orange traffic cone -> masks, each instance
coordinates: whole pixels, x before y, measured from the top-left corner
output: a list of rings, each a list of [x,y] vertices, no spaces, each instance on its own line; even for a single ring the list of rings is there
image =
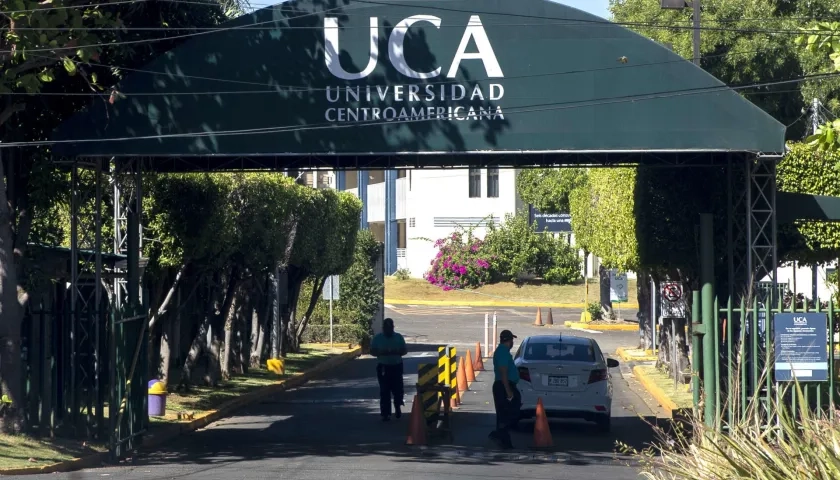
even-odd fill
[[[534,321],[534,326],[543,326],[542,318],[541,313],[541,309],[539,306],[538,309],[535,322]]]
[[[450,398],[450,409],[454,409],[458,408],[461,404],[461,400],[460,395],[458,391],[458,388],[455,388]]]
[[[410,423],[409,424],[409,431],[406,442],[406,445],[426,445],[427,441],[426,434],[426,424],[421,405],[420,400],[418,395],[415,395],[412,407]]]
[[[553,319],[552,310],[550,307],[549,310],[546,320],[545,324],[548,325],[552,325],[554,324]]]
[[[470,350],[467,350],[466,355],[465,365],[466,371],[466,378],[468,385],[476,381],[476,376],[474,370],[474,365],[472,361],[471,354]]]
[[[474,372],[480,372],[485,371],[481,351],[481,345],[479,341],[476,344],[476,356],[475,354],[476,359],[474,363]]]
[[[469,390],[466,374],[464,358],[461,357],[458,364],[456,378],[457,385],[457,389],[459,393]]]
[[[541,396],[538,400],[536,410],[536,420],[534,428],[534,448],[545,448],[553,446],[553,442],[542,399]]]

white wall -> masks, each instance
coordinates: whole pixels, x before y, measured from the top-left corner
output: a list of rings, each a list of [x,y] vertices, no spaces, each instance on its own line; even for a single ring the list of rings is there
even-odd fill
[[[777,283],[782,284],[786,284],[791,291],[793,291],[793,280],[795,274],[796,283],[796,292],[802,294],[808,298],[812,298],[813,278],[812,269],[809,267],[797,267],[795,273],[792,266],[778,267],[777,272],[778,279]],[[831,264],[827,266],[819,266],[817,269],[817,295],[821,301],[828,301],[834,293],[834,287],[827,283],[827,272],[835,268],[835,264]],[[763,279],[763,281],[770,281],[769,276]]]
[[[469,178],[468,169],[446,170],[435,170],[425,169],[409,171],[406,206],[407,238],[406,265],[413,277],[420,278],[427,272],[436,253],[433,242],[455,231],[457,226],[440,224],[445,219],[461,223],[473,219],[480,219],[491,215],[502,222],[506,213],[515,213],[518,201],[515,189],[516,169],[499,169],[499,198],[487,198],[487,169],[481,169],[481,197],[469,199]],[[482,239],[487,229],[481,227],[474,230],[475,235]],[[417,238],[423,237],[433,240],[430,242]],[[434,226],[437,217],[439,226]]]

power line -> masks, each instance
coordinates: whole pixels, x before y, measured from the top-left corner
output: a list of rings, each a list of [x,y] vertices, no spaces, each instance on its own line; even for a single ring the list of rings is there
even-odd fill
[[[597,20],[579,19],[563,19],[513,13],[487,12],[449,8],[437,6],[432,7],[415,5],[401,5],[403,6],[455,12],[535,19],[543,20],[538,23],[504,24],[487,24],[487,26],[578,26],[582,24],[592,26],[610,26],[637,27],[672,30],[695,30],[695,26],[684,26],[669,24],[658,24],[650,22],[612,22],[602,19]],[[239,30],[259,30],[255,28],[264,25],[275,24],[274,26],[261,28],[266,30],[303,29],[307,30],[316,29],[323,29],[323,26],[277,26],[278,19],[272,20],[228,27],[170,27],[175,31],[192,30],[192,33],[161,37],[105,43],[90,44],[71,47],[64,47],[27,49],[27,53],[36,52],[53,52],[90,47],[111,47],[116,46],[142,44],[189,38],[212,33]],[[805,32],[798,30],[729,28],[722,27],[699,26],[701,31],[718,31],[729,32],[803,35]],[[283,20],[292,20],[312,16],[316,16],[338,10],[343,13],[342,7],[336,7],[316,12],[310,12]],[[380,6],[389,6],[394,4],[377,2],[370,0],[355,0],[359,3]],[[352,5],[344,10],[360,8],[372,8],[361,5]],[[352,28],[369,28],[369,26],[360,26],[356,27],[341,27],[345,29]],[[0,53],[11,53],[11,50],[0,50]],[[557,23],[545,22],[544,20],[557,20]],[[184,0],[165,0],[184,3]],[[115,31],[124,29],[113,27]],[[42,30],[34,27],[30,27],[37,30]],[[207,29],[195,31],[200,28]],[[441,24],[441,28],[447,27]]]
[[[117,90],[118,95],[131,96],[158,96],[201,95],[245,94],[274,94],[281,93],[281,90],[288,90],[292,92],[308,92],[327,91],[328,87],[309,87],[301,85],[285,85],[222,79],[213,77],[195,76],[147,70],[116,67],[98,63],[75,61],[79,65],[87,64],[97,66],[115,68],[131,72],[143,73],[188,79],[196,79],[257,86],[269,87],[265,90],[201,91],[173,92],[128,92]],[[616,70],[673,64],[683,64],[687,61],[681,58],[673,60],[635,64],[623,64],[619,66],[551,72],[540,74],[530,74],[515,76],[507,76],[503,80],[525,79],[549,76],[556,76],[593,73]],[[15,92],[6,95],[34,96],[110,96],[112,89],[102,93],[92,92],[41,92],[37,93]],[[761,52],[764,50],[751,50],[753,51],[730,52],[707,56],[706,58],[722,57],[732,55],[747,55]],[[462,82],[455,80],[448,80],[424,83],[420,86],[433,85],[459,84]],[[490,81],[495,79],[487,77],[472,80],[472,82]],[[50,58],[48,57],[36,56],[40,58]]]
[[[400,123],[412,123],[443,120],[439,118],[425,118],[416,120],[370,121],[347,122],[342,124],[324,123],[304,126],[293,125],[247,129],[142,136],[109,138],[97,138],[43,141],[15,142],[0,144],[0,148],[98,142],[109,142],[147,140],[157,140],[173,138],[192,138],[214,136],[232,136],[298,132],[305,131],[372,126]],[[736,86],[723,86],[704,87],[645,94],[629,95],[600,99],[569,102],[556,102],[506,108],[504,114],[530,113],[571,109],[596,106],[636,102],[640,101],[728,91],[796,83],[813,78],[831,78],[840,76],[840,72],[828,73],[804,76],[793,79]]]

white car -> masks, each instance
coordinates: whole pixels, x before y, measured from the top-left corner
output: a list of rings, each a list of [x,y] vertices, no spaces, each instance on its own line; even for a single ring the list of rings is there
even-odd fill
[[[605,358],[597,342],[592,338],[564,335],[541,335],[528,337],[522,341],[514,358],[520,377],[517,387],[522,396],[521,419],[531,418],[535,416],[538,398],[542,398],[547,417],[564,418],[579,418],[596,423],[601,431],[608,432],[610,428],[612,393],[609,369],[619,366],[618,361]]]

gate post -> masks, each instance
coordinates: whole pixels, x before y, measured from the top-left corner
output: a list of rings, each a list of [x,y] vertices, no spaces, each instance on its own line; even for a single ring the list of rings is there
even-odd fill
[[[714,265],[713,220],[712,214],[705,213],[700,215],[700,268],[702,315],[702,329],[699,333],[703,334],[703,384],[705,396],[704,403],[704,418],[707,427],[713,427],[715,423],[715,418],[717,395],[715,372],[715,362],[718,360],[715,355],[716,347],[713,334],[715,316],[718,312],[714,312]]]
[[[702,347],[700,333],[701,306],[701,300],[700,291],[694,290],[692,293],[692,353],[692,384],[693,404],[695,413],[697,413],[701,398],[700,393],[701,384],[700,379],[700,366],[702,359],[701,351]]]

